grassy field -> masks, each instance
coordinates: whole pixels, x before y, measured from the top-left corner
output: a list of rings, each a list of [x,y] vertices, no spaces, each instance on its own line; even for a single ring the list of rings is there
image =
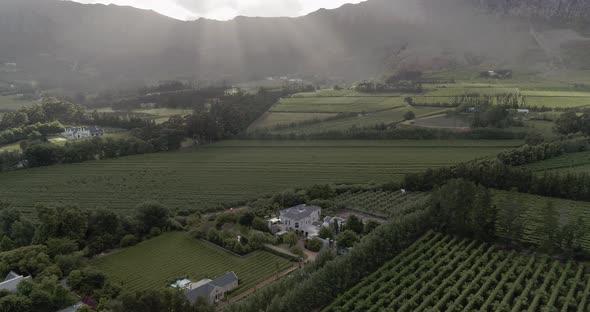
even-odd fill
[[[265,114],[249,127],[249,130],[268,128],[279,126],[289,125],[289,124],[312,120],[320,120],[336,116],[336,113],[292,113],[270,112],[265,113]]]
[[[505,251],[496,246],[437,234],[431,232],[341,296],[323,312],[365,312],[388,311],[406,312],[417,311],[587,311],[590,285],[590,272],[586,266],[572,261],[563,262],[546,256],[539,255],[519,254],[513,251]]]
[[[178,115],[190,115],[193,111],[190,109],[185,109],[163,108],[158,108],[154,109],[140,109],[132,110],[133,113],[146,114],[148,119],[154,120],[157,124],[168,121],[171,116]]]
[[[353,112],[368,112],[389,109],[405,105],[403,98],[399,97],[318,97],[314,98],[309,97],[305,98],[289,98],[283,99],[271,108],[270,112],[283,112],[306,113],[330,113]]]
[[[112,281],[120,283],[127,290],[142,290],[169,287],[168,280],[186,277],[195,282],[205,278],[212,279],[229,271],[235,272],[239,279],[239,286],[231,295],[235,295],[245,291],[270,278],[293,265],[285,259],[266,252],[258,251],[242,257],[236,256],[208,243],[194,239],[182,232],[167,233],[111,255],[92,260],[89,265],[95,266],[107,275]]]
[[[59,165],[4,173],[0,175],[0,198],[13,204],[27,213],[32,213],[35,203],[64,203],[79,204],[82,208],[91,209],[101,207],[127,212],[145,200],[157,200],[172,208],[193,209],[217,207],[219,203],[230,203],[276,192],[290,187],[305,186],[321,183],[354,183],[399,181],[404,174],[448,165],[481,157],[493,156],[504,150],[519,146],[523,141],[472,141],[468,140],[444,141],[228,141],[189,151],[150,154],[77,164]]]
[[[15,111],[19,109],[33,104],[33,102],[31,101],[24,100],[20,100],[13,96],[0,96],[0,111],[5,112],[11,111]]]

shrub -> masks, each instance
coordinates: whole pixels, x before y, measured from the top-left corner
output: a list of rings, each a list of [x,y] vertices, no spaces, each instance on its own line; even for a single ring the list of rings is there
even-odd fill
[[[294,246],[290,248],[290,252],[294,254],[298,255],[302,257],[304,257],[304,252],[301,248],[297,246]]]
[[[125,247],[132,246],[138,243],[138,240],[136,236],[132,234],[128,234],[123,237],[120,242],[120,247]]]
[[[306,249],[307,249],[313,252],[319,252],[321,249],[323,245],[323,242],[320,240],[316,238],[313,238],[315,239],[309,240],[306,244]]]

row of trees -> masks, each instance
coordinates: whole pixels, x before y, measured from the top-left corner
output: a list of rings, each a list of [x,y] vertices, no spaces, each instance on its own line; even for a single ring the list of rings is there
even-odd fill
[[[63,132],[65,128],[59,121],[54,121],[49,123],[38,123],[20,127],[16,128],[7,129],[0,132],[0,145],[3,145],[12,143],[29,138],[34,139],[49,135]]]
[[[498,159],[507,165],[514,166],[519,166],[553,158],[565,154],[586,151],[590,149],[590,143],[588,137],[576,137],[574,136],[569,138],[547,142],[542,142],[536,145],[525,145],[519,148],[505,151],[498,155]]]

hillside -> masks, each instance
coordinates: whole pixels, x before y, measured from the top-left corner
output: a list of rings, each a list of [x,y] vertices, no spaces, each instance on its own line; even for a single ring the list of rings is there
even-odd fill
[[[513,66],[522,64],[534,70],[555,59],[555,54],[569,56],[584,57],[584,53],[578,53],[589,41],[577,30],[563,30],[574,26],[547,18],[556,16],[569,22],[574,16],[583,21],[588,4],[572,1],[571,5],[555,8],[552,1],[520,1],[520,6],[497,1],[452,0],[442,4],[432,0],[371,0],[355,5],[346,5],[336,10],[321,10],[300,18],[255,18],[241,17],[225,22],[202,19],[187,22],[179,21],[149,11],[111,5],[90,5],[52,0],[5,0],[0,3],[0,63],[17,63],[16,70],[0,70],[0,80],[38,82],[44,88],[65,87],[79,89],[135,84],[169,78],[249,80],[276,75],[288,75],[359,79],[378,76],[389,70],[406,67],[428,70],[461,66]],[[576,66],[577,62],[565,62],[562,66]],[[526,2],[539,9],[534,11]]]

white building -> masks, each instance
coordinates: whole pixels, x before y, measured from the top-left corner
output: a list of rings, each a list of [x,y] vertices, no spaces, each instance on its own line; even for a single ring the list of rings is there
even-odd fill
[[[307,237],[312,236],[318,232],[322,222],[320,221],[321,217],[321,208],[317,206],[308,206],[303,204],[280,211],[279,219],[282,226],[282,230],[289,231],[294,231],[303,233]]]
[[[92,127],[88,128],[82,127],[84,128],[67,128],[62,134],[66,139],[71,140],[100,136],[104,135],[104,130],[96,127]]]
[[[17,290],[17,286],[22,282],[26,280],[32,280],[31,276],[26,276],[28,277],[23,276],[11,271],[6,277],[4,281],[0,283],[0,290],[6,290],[10,292],[16,292]]]
[[[204,279],[194,283],[187,279],[180,280],[171,285],[171,287],[181,289],[184,291],[188,300],[194,303],[200,298],[202,298],[210,304],[214,304],[224,299],[226,293],[231,291],[238,287],[239,283],[237,275],[233,272],[228,272],[223,275],[218,277],[213,280],[209,279]]]

